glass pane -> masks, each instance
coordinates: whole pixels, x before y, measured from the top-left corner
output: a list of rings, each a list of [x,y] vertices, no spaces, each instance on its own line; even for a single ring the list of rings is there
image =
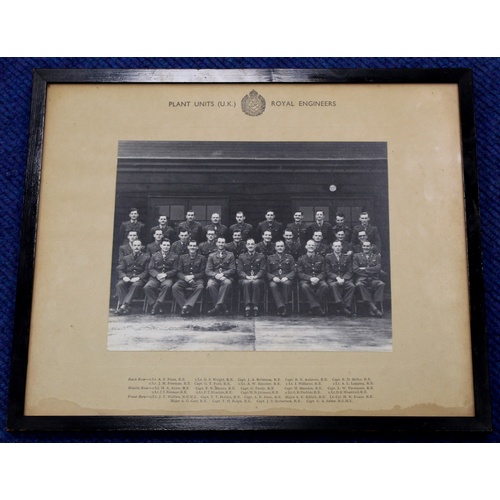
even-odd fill
[[[185,209],[184,205],[171,205],[170,208],[170,220],[174,222],[180,222],[185,220]]]
[[[195,220],[205,225],[207,220],[207,206],[205,205],[192,205],[191,210],[195,211]]]

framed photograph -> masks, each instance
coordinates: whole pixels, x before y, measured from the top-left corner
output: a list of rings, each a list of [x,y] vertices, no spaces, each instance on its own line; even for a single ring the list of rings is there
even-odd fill
[[[471,70],[275,70],[35,70],[12,364],[8,430],[330,430],[491,431],[475,148]]]

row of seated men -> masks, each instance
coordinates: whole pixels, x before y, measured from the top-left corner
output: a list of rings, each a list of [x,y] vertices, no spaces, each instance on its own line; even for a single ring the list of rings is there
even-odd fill
[[[153,315],[158,314],[170,293],[180,307],[182,316],[190,316],[198,299],[205,289],[213,303],[208,315],[225,315],[229,309],[234,285],[242,288],[246,317],[257,316],[266,285],[271,295],[279,316],[287,316],[290,312],[288,305],[296,278],[302,293],[308,302],[310,314],[316,316],[326,315],[322,306],[329,293],[339,313],[351,316],[354,294],[357,288],[362,300],[367,303],[372,316],[381,317],[383,312],[376,305],[383,302],[384,282],[380,279],[381,267],[381,254],[374,251],[371,242],[364,240],[358,253],[343,253],[341,241],[334,241],[325,256],[317,251],[318,245],[312,240],[307,241],[303,254],[296,259],[285,251],[285,242],[281,239],[271,243],[275,252],[266,254],[258,251],[254,238],[248,238],[245,243],[245,251],[237,255],[229,249],[224,237],[217,237],[214,251],[205,256],[199,250],[198,243],[194,240],[188,241],[186,254],[179,255],[173,251],[169,238],[163,238],[160,243],[160,250],[151,255],[143,250],[142,242],[138,239],[133,240],[131,254],[122,257],[117,268],[118,278],[116,289],[119,305],[116,314],[130,314],[132,301],[140,289],[144,290],[145,297]]]
[[[245,215],[241,210],[235,214],[235,223],[228,227],[221,223],[220,214],[214,212],[211,216],[211,222],[204,226],[196,220],[195,212],[191,210],[187,211],[185,221],[179,223],[176,229],[170,226],[166,215],[159,215],[158,224],[151,228],[147,235],[144,223],[138,221],[139,213],[136,208],[131,208],[129,214],[129,220],[122,222],[119,228],[119,239],[123,244],[127,244],[127,236],[130,230],[135,230],[139,239],[144,242],[153,241],[155,232],[160,229],[164,237],[169,238],[172,243],[180,239],[181,231],[188,231],[188,240],[195,240],[199,244],[205,241],[209,230],[213,230],[216,237],[222,236],[229,240],[233,238],[234,232],[240,231],[242,242],[251,237],[258,242],[264,241],[265,231],[271,231],[271,241],[284,237],[285,230],[290,230],[293,239],[303,247],[308,240],[312,239],[315,232],[319,231],[327,244],[331,244],[337,237],[338,232],[342,231],[345,242],[355,245],[360,243],[358,235],[361,231],[365,232],[368,238],[376,247],[381,248],[381,240],[377,227],[370,224],[370,218],[368,212],[362,212],[359,217],[359,223],[351,229],[345,222],[345,214],[337,213],[335,217],[335,224],[331,224],[325,220],[325,216],[322,210],[316,210],[314,223],[307,223],[303,221],[304,215],[300,209],[293,214],[293,222],[286,224],[276,221],[274,210],[268,210],[265,215],[265,220],[258,223],[255,227],[245,222]]]

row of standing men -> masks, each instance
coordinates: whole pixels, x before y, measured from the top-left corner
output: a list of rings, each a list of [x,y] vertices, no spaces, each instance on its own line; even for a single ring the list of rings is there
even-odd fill
[[[319,249],[324,243],[308,240],[297,258],[286,251],[285,241],[281,239],[269,243],[273,250],[268,252],[259,251],[254,238],[248,238],[244,243],[245,251],[238,254],[232,251],[225,238],[220,236],[216,238],[214,251],[207,256],[200,252],[198,242],[193,239],[187,242],[187,253],[179,254],[173,251],[171,241],[163,237],[159,244],[160,250],[151,254],[145,251],[140,239],[129,241],[132,253],[122,256],[117,268],[118,278],[116,288],[119,304],[117,314],[130,314],[132,301],[140,289],[144,290],[146,301],[153,315],[160,313],[169,293],[179,305],[183,316],[190,316],[198,299],[206,287],[213,306],[208,312],[209,315],[225,315],[229,309],[234,285],[241,287],[245,309],[245,316],[258,316],[263,292],[267,286],[272,296],[279,316],[287,316],[290,312],[289,303],[296,280],[309,305],[309,314],[322,317],[325,313],[322,306],[329,293],[338,312],[351,317],[354,294],[357,288],[362,300],[368,304],[371,316],[382,317],[382,311],[376,306],[383,301],[384,283],[380,278],[382,257],[365,235],[359,251],[346,250],[341,241],[335,240],[322,255]],[[270,235],[268,229],[264,234],[263,246]],[[132,230],[129,234],[136,236],[136,232]]]
[[[185,221],[179,223],[176,229],[170,226],[166,215],[160,215],[157,224],[146,234],[145,224],[139,221],[139,211],[135,208],[131,208],[129,214],[129,220],[122,222],[118,230],[120,242],[127,243],[127,235],[130,230],[135,230],[142,242],[152,241],[156,231],[161,230],[164,237],[168,238],[173,242],[179,239],[181,231],[188,231],[189,240],[194,240],[200,244],[205,240],[209,230],[214,230],[216,237],[221,236],[231,240],[235,231],[240,231],[242,240],[245,241],[252,236],[257,242],[263,241],[265,231],[271,231],[272,241],[284,237],[284,230],[291,231],[293,240],[304,246],[307,241],[313,238],[313,234],[318,231],[322,232],[322,237],[329,245],[335,240],[338,231],[343,231],[346,243],[359,244],[358,233],[363,230],[367,235],[369,240],[381,250],[381,239],[377,227],[370,224],[370,215],[366,212],[362,212],[359,216],[359,223],[351,229],[345,222],[345,214],[339,212],[335,216],[335,224],[331,224],[325,220],[324,210],[316,210],[314,223],[303,222],[304,216],[303,211],[297,210],[293,216],[294,221],[286,225],[276,220],[274,211],[268,210],[265,215],[265,220],[260,222],[254,227],[246,222],[244,213],[240,211],[235,214],[235,223],[228,227],[221,223],[220,214],[214,212],[211,216],[211,222],[204,226],[196,220],[195,212],[191,210],[187,211]]]

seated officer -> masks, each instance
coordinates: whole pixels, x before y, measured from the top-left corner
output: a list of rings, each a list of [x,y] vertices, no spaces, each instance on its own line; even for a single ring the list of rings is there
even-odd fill
[[[232,238],[234,231],[240,230],[241,234],[241,239],[244,241],[253,236],[253,227],[249,224],[245,222],[245,216],[242,211],[238,211],[235,217],[237,222],[229,227],[229,234]]]
[[[276,306],[278,316],[287,316],[289,313],[287,307],[291,294],[296,273],[295,262],[293,256],[285,252],[285,243],[281,240],[277,240],[275,244],[276,253],[268,257],[266,265],[267,276],[269,283],[269,288]]]
[[[131,304],[138,290],[144,287],[148,274],[148,264],[150,259],[149,255],[142,252],[142,245],[141,240],[137,239],[132,242],[132,254],[124,256],[121,260],[117,268],[118,276],[119,280],[116,286],[116,290],[119,302],[121,305],[116,314],[130,314],[131,310]]]
[[[313,240],[309,240],[306,245],[306,254],[300,257],[297,264],[297,272],[299,279],[299,284],[300,288],[306,296],[309,304],[310,314],[315,315],[323,316],[324,312],[321,306],[328,288],[327,284],[324,280],[325,276],[323,271],[324,259],[322,256],[316,253],[316,246]]]
[[[150,233],[151,238],[154,239],[154,234],[157,229],[161,230],[164,238],[168,238],[172,242],[176,240],[177,236],[176,231],[172,227],[168,225],[168,218],[165,214],[160,214],[158,220],[158,225],[151,228]]]
[[[171,247],[172,252],[178,255],[183,255],[188,254],[188,244],[190,240],[188,229],[184,229],[179,232],[179,240],[174,242]]]
[[[224,225],[220,223],[220,214],[214,212],[211,216],[211,223],[204,226],[204,231],[206,235],[207,231],[211,229],[215,231],[216,237],[226,237],[227,230],[228,228]]]
[[[208,256],[205,274],[208,278],[207,289],[211,297],[214,307],[208,311],[208,315],[222,315],[226,314],[228,309],[227,305],[231,299],[232,288],[236,273],[236,266],[234,254],[225,250],[226,240],[220,236],[217,240],[217,251]]]
[[[161,250],[160,245],[161,245],[161,241],[165,238],[164,235],[163,231],[161,229],[157,229],[154,233],[154,241],[153,243],[149,243],[146,248],[146,252],[151,256],[153,255],[157,252]]]
[[[379,303],[383,302],[384,284],[379,278],[379,274],[381,270],[381,258],[380,254],[372,252],[372,245],[368,240],[362,243],[362,253],[355,253],[353,259],[353,272],[356,280],[355,285],[360,293],[362,300],[368,304],[370,308],[370,315],[378,317],[382,317],[382,312],[376,307],[375,303]]]
[[[301,244],[294,240],[293,233],[289,228],[284,231],[284,243],[285,247],[284,250],[285,254],[289,254],[293,257],[296,262],[300,256],[304,253],[304,248]]]
[[[354,295],[355,286],[352,280],[352,261],[350,257],[342,253],[342,245],[340,241],[335,241],[332,245],[333,252],[325,256],[325,268],[326,280],[338,312],[342,312],[347,316],[352,316],[352,303]]]
[[[216,238],[214,229],[209,229],[206,233],[206,240],[200,244],[198,248],[198,252],[202,255],[206,257],[211,253],[217,250],[216,243]]]
[[[242,253],[246,252],[246,246],[244,241],[242,241],[242,235],[241,231],[237,229],[233,233],[233,242],[226,244],[226,250],[234,254],[236,260]]]
[[[255,242],[253,238],[249,238],[246,243],[247,252],[241,254],[237,261],[237,267],[239,283],[243,290],[245,307],[245,316],[249,318],[251,314],[258,317],[259,311],[260,298],[265,285],[264,279],[266,272],[266,258],[263,254],[255,252]]]
[[[189,242],[188,247],[188,254],[179,256],[177,267],[177,277],[178,281],[173,285],[172,293],[177,303],[181,308],[181,315],[186,316],[190,316],[194,307],[204,288],[204,282],[206,263],[206,257],[197,253],[197,244],[194,240]],[[191,289],[190,295],[186,299],[186,289]]]
[[[148,304],[153,306],[151,312],[152,316],[160,312],[167,295],[171,291],[177,272],[178,255],[171,251],[171,247],[170,240],[164,238],[160,246],[161,250],[152,256],[149,263],[149,280],[145,286],[144,290]]]
[[[204,240],[205,234],[203,230],[202,224],[195,220],[195,211],[189,210],[186,214],[186,221],[179,223],[177,230],[180,238],[180,232],[185,230],[188,231],[188,236],[189,240],[194,240],[200,243]]]
[[[265,255],[266,257],[275,253],[275,249],[274,245],[272,241],[272,235],[271,231],[266,230],[263,234],[263,241],[262,241],[256,245],[256,251]]]
[[[135,230],[139,239],[145,238],[144,231],[145,225],[141,222],[138,221],[139,213],[136,208],[131,208],[129,214],[129,220],[121,223],[119,230],[119,240],[122,241],[122,244],[127,244],[127,235],[130,230]]]

